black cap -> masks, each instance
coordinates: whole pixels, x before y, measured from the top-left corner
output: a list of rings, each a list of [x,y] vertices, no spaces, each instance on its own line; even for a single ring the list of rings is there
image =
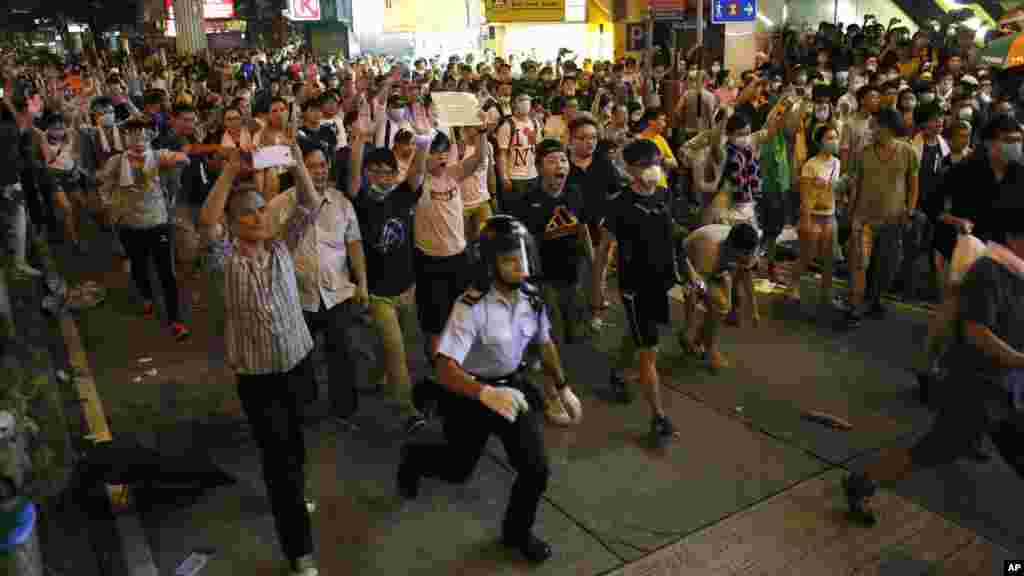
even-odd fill
[[[564,153],[565,149],[559,140],[550,138],[547,138],[538,143],[535,148],[535,159],[538,164],[548,155],[554,153]]]

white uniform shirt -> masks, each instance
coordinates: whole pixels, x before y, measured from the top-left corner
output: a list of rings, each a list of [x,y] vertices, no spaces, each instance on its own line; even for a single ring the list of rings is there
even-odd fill
[[[551,326],[546,310],[538,312],[525,294],[520,294],[514,303],[493,288],[474,305],[469,304],[470,298],[466,296],[460,297],[455,303],[441,338],[438,353],[450,358],[459,364],[463,370],[477,377],[486,379],[505,377],[515,372],[521,364],[524,351],[531,340],[535,339],[541,344],[549,343]]]

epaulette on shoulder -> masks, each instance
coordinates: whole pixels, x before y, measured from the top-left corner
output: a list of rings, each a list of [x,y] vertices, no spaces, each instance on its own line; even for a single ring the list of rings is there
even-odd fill
[[[472,307],[479,303],[484,298],[484,293],[474,289],[468,289],[460,296],[459,301],[468,306]]]

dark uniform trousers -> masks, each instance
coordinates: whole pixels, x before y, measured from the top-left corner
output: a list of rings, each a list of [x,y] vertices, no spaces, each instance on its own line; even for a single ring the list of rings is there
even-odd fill
[[[434,394],[443,420],[443,428],[446,444],[411,444],[407,446],[407,462],[419,476],[438,478],[450,483],[462,484],[468,481],[482,454],[486,443],[491,434],[497,434],[501,440],[510,463],[517,473],[511,492],[503,524],[503,536],[512,539],[524,537],[531,530],[542,495],[546,489],[550,473],[549,463],[543,440],[543,401],[537,389],[520,372],[503,379],[478,379],[481,383],[515,388],[523,392],[529,405],[529,411],[519,414],[515,422],[510,422],[478,401],[446,390],[438,384],[427,381],[418,384],[430,388],[427,394]]]
[[[308,356],[288,372],[254,375],[237,374],[237,390],[254,438],[260,450],[262,469],[277,533],[285,556],[292,561],[313,552],[311,522],[305,501],[305,449],[299,397],[294,392],[296,384],[307,376],[311,358]]]
[[[365,312],[350,298],[326,310],[321,299],[318,312],[303,311],[307,326],[311,334],[323,333],[325,340],[325,354],[328,367],[328,392],[331,415],[343,418],[351,417],[358,410],[358,391],[368,387],[372,362],[368,362],[364,355],[359,353],[360,341],[359,323],[364,322]],[[307,362],[308,374],[303,383],[309,386],[303,390],[302,399],[306,404],[317,400],[318,389],[313,362]]]

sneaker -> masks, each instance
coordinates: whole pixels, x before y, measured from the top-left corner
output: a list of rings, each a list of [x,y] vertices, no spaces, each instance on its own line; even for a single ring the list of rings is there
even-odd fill
[[[411,436],[417,433],[427,424],[427,420],[420,414],[415,414],[407,419],[404,425],[406,435]]]
[[[855,522],[867,526],[873,526],[878,520],[872,511],[866,507],[868,500],[876,493],[877,485],[861,473],[855,473],[843,478],[842,485],[848,506],[848,514],[850,519]]]
[[[304,499],[307,512],[311,514],[315,513],[317,509],[317,505],[316,500],[308,497]]]
[[[849,329],[855,329],[860,327],[862,320],[861,316],[857,311],[850,309],[844,310],[844,316],[843,320],[846,328]]]
[[[555,390],[548,388],[545,394],[545,414],[549,422],[556,425],[563,426],[567,426],[571,424],[572,420],[558,394]]]
[[[653,444],[658,448],[662,447],[675,437],[677,433],[673,425],[667,416],[657,416],[652,420],[651,433]]]
[[[317,568],[316,563],[312,555],[308,555],[300,558],[293,562],[291,574],[293,576],[319,576],[319,572]]]
[[[553,553],[551,546],[531,533],[528,533],[524,538],[511,538],[507,537],[503,538],[502,542],[504,546],[517,549],[526,559],[532,563],[539,564],[549,559]]]
[[[612,371],[610,378],[609,385],[613,396],[617,402],[627,404],[631,402],[632,396],[626,384],[623,373],[617,371]]]
[[[402,446],[400,453],[400,461],[397,473],[397,484],[399,495],[406,500],[412,500],[417,497],[420,477],[418,473],[413,467],[410,459],[408,446]]]
[[[154,315],[154,305],[151,303],[145,303],[143,306],[143,317],[148,320],[153,319]]]
[[[176,340],[180,342],[185,340],[190,337],[191,333],[183,323],[177,322],[172,324],[172,332]]]

